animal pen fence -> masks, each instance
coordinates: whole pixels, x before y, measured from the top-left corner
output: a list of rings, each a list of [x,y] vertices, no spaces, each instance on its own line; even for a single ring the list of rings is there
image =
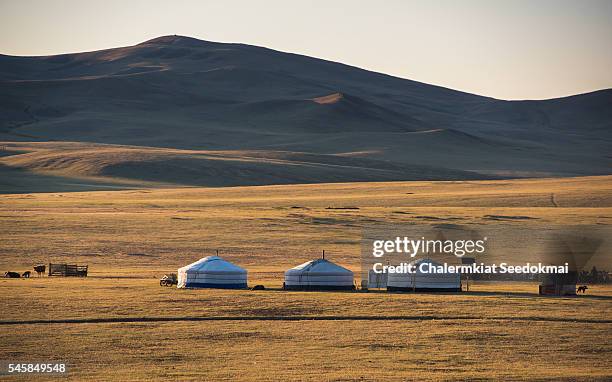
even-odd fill
[[[88,265],[63,264],[54,264],[50,263],[49,266],[49,271],[48,276],[71,277],[86,277],[88,272]]]

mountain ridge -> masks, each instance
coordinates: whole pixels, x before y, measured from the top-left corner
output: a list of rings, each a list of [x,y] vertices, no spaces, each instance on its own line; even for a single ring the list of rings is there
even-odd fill
[[[329,155],[345,152],[368,152],[371,160],[389,161],[395,166],[428,166],[439,169],[441,174],[468,172],[486,177],[515,173],[532,173],[562,176],[609,174],[612,167],[609,155],[612,139],[612,89],[546,100],[505,101],[396,77],[330,61],[243,44],[210,42],[182,36],[162,36],[132,46],[52,56],[23,57],[0,55],[0,141],[66,141],[190,150],[235,150],[282,151]]]

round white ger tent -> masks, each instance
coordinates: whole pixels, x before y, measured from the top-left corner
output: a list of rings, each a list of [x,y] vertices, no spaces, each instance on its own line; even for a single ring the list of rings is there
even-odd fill
[[[322,258],[309,261],[286,271],[285,276],[284,289],[293,290],[351,290],[355,289],[353,272],[347,269]]]
[[[420,265],[426,263],[436,266],[440,266],[441,264],[430,259],[425,258],[416,260],[410,263],[417,268],[415,273],[389,273],[387,283],[387,291],[417,291],[460,292],[461,288],[460,273],[425,273],[420,270]]]
[[[247,271],[244,269],[217,256],[208,256],[188,265],[178,269],[178,288],[210,288],[233,289],[242,289],[247,288]]]

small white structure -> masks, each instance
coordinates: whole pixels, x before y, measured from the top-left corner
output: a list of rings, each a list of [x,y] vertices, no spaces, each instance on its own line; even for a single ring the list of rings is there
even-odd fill
[[[355,289],[353,272],[345,268],[335,264],[323,258],[304,263],[286,271],[285,276],[284,289],[291,290],[351,290]]]
[[[367,282],[365,286],[370,289],[382,289],[387,288],[388,278],[389,273],[377,273],[371,268],[368,273],[368,278]]]
[[[461,275],[458,273],[430,273],[422,272],[419,265],[427,263],[436,266],[442,265],[430,259],[425,258],[416,260],[409,264],[415,266],[415,273],[389,273],[387,283],[387,291],[414,291],[447,292],[461,292]]]
[[[233,289],[243,289],[247,288],[247,271],[244,269],[217,256],[208,256],[188,265],[178,269],[178,288],[210,288]]]

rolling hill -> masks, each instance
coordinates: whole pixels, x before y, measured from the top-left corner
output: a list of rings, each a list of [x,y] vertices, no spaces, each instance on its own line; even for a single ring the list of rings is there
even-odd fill
[[[209,42],[181,36],[163,36],[134,46],[91,52],[39,57],[0,56],[0,140],[5,141],[1,149],[0,168],[7,190],[33,189],[20,183],[20,178],[41,176],[45,184],[54,183],[42,176],[99,177],[114,183],[146,182],[208,186],[389,180],[464,179],[527,176],[568,176],[609,174],[612,167],[612,89],[569,97],[539,101],[503,101],[376,73],[338,63],[247,45]]]

